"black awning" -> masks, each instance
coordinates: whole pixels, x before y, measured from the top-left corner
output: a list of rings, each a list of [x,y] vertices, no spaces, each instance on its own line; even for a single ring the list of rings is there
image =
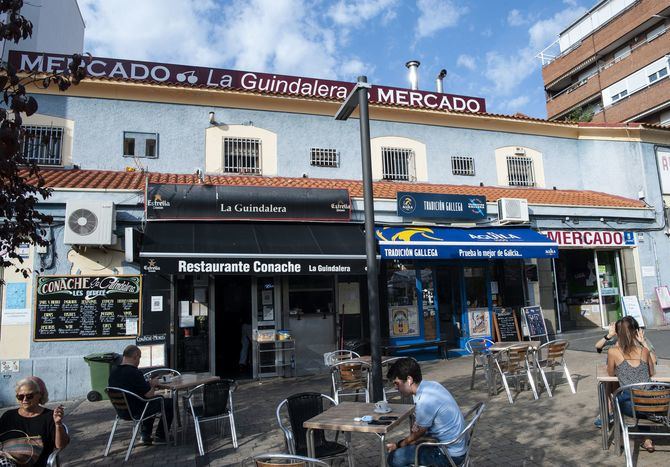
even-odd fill
[[[365,242],[362,226],[357,224],[252,223],[198,222],[148,222],[145,229],[140,256],[143,271],[147,273],[157,272],[168,273],[221,273],[225,274],[292,273],[363,273],[365,269]]]

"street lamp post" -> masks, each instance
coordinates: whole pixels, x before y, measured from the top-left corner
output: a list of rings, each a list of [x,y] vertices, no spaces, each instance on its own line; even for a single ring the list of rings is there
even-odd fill
[[[364,208],[367,281],[372,375],[372,395],[375,402],[383,399],[383,386],[381,370],[381,343],[378,286],[378,267],[374,235],[374,201],[372,181],[370,134],[368,106],[368,91],[371,87],[365,76],[359,76],[355,87],[341,106],[335,116],[335,120],[347,120],[358,106],[359,111],[364,201]]]

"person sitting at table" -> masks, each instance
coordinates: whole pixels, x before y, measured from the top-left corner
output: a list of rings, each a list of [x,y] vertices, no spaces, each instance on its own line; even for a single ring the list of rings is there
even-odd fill
[[[413,465],[417,442],[426,435],[435,438],[440,442],[447,442],[457,437],[464,427],[464,419],[458,404],[448,390],[438,382],[432,381],[423,381],[420,365],[413,358],[403,358],[398,360],[388,369],[387,376],[388,380],[392,381],[400,393],[404,396],[413,396],[415,407],[415,422],[409,435],[396,443],[387,444],[388,456],[388,465],[392,467],[408,466]],[[423,465],[442,466],[450,465],[447,457],[441,447],[423,447],[420,452],[419,462]],[[456,465],[460,465],[465,459],[466,452],[465,439],[452,446],[448,447],[449,454]]]
[[[62,404],[53,410],[43,407],[49,400],[48,392],[43,381],[37,377],[30,377],[19,380],[15,387],[17,401],[20,406],[16,409],[10,409],[3,413],[0,419],[0,446],[5,442],[4,448],[11,456],[12,452],[8,440],[26,440],[25,435],[31,436],[32,440],[30,449],[31,459],[22,459],[21,463],[37,466],[46,466],[48,458],[55,448],[62,449],[68,445],[70,440],[62,421],[64,413]],[[0,465],[6,459],[0,451]],[[24,454],[26,449],[22,449],[20,454]]]
[[[654,359],[648,348],[643,346],[639,339],[639,328],[636,332],[633,318],[626,317],[618,321],[616,325],[617,342],[608,352],[607,372],[611,376],[616,376],[622,386],[638,383],[650,382],[655,371],[654,366]],[[617,398],[623,413],[628,416],[633,416],[633,410],[630,391],[622,392]],[[655,448],[650,438],[645,438],[641,447],[649,452],[654,452]]]
[[[147,382],[143,374],[138,368],[141,357],[141,350],[135,345],[129,345],[124,349],[122,363],[112,371],[108,380],[108,385],[129,391],[143,398],[156,398],[155,390],[159,378],[154,378]],[[141,432],[142,443],[147,445],[156,444],[166,444],[166,434],[162,422],[158,423],[154,440],[151,435],[155,418],[149,418],[143,422]],[[129,396],[128,400],[130,408],[135,416],[140,416],[145,404]],[[169,428],[173,417],[172,399],[164,398],[164,404],[166,420]],[[161,412],[160,401],[151,401],[144,416]]]

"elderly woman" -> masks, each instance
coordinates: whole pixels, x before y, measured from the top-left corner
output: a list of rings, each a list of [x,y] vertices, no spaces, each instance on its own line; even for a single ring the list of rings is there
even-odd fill
[[[39,456],[32,465],[39,466],[46,466],[48,458],[55,448],[63,449],[70,442],[62,422],[63,416],[63,407],[59,406],[53,410],[43,407],[48,401],[48,394],[45,384],[39,377],[29,377],[20,380],[15,387],[17,401],[19,405],[18,409],[12,409],[5,412],[0,418],[0,433],[3,441],[13,438],[19,438],[25,436],[21,432],[36,438],[34,445],[35,455],[39,451]]]

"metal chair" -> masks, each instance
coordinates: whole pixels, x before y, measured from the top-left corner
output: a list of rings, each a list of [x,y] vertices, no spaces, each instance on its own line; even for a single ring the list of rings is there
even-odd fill
[[[167,368],[156,368],[158,369],[153,369],[145,373],[144,374],[144,379],[148,381],[153,378],[157,377],[168,376],[174,377],[175,376],[179,376],[182,374],[178,371],[173,369]]]
[[[339,362],[353,359],[360,358],[360,355],[356,352],[349,350],[336,350],[324,354],[324,364],[329,367]]]
[[[475,374],[478,369],[484,370],[485,380],[486,378],[487,390],[490,392],[492,385],[490,378],[491,373],[489,363],[491,354],[488,347],[494,343],[490,339],[482,338],[472,338],[466,342],[465,349],[473,355],[471,382],[470,390],[474,389]]]
[[[60,454],[64,449],[55,448],[51,453],[47,459],[47,464],[46,462],[47,467],[60,467],[61,463],[60,462]],[[69,435],[69,431],[66,425],[63,422],[63,426],[65,433]]]
[[[477,423],[485,408],[485,404],[480,402],[467,412],[464,417],[466,425],[462,431],[453,439],[444,443],[436,442],[424,442],[417,445],[415,453],[414,467],[423,467],[419,463],[419,456],[421,448],[429,446],[437,446],[446,448],[455,444],[464,439],[466,452],[464,462],[458,466],[453,460],[449,454],[447,449],[443,450],[448,459],[450,467],[468,467],[470,464],[470,449],[474,435],[475,430]]]
[[[331,376],[333,393],[336,404],[340,403],[340,397],[345,396],[355,396],[357,401],[359,394],[364,393],[366,403],[370,403],[370,395],[369,391],[370,383],[371,365],[365,362],[353,360],[355,361],[345,361],[337,363],[331,366]]]
[[[329,464],[323,461],[313,458],[295,455],[285,454],[278,454],[272,453],[270,454],[265,454],[254,456],[253,461],[257,467],[305,467],[309,465],[318,466],[329,466]]]
[[[664,437],[670,436],[670,383],[653,382],[655,383],[640,383],[624,386],[617,389],[613,395],[615,410],[615,424],[619,423],[624,446],[627,467],[633,467],[632,452],[629,436]],[[627,391],[631,392],[630,396],[632,408],[632,417],[624,414],[617,396]],[[663,427],[666,431],[632,431],[630,430],[640,426],[651,427]],[[617,438],[617,447],[620,447]]]
[[[383,390],[383,400],[388,402],[388,395],[391,394],[399,393],[398,389],[394,386],[393,380],[389,380],[387,377],[387,374],[390,367],[398,360],[407,357],[393,357],[387,359],[383,357],[381,368],[382,368]]]
[[[334,405],[338,405],[334,399],[326,395],[313,392],[306,392],[292,395],[278,404],[276,411],[276,416],[278,424],[284,435],[285,445],[289,454],[307,456],[307,430],[303,427],[304,422],[323,412],[325,402]],[[324,430],[314,430],[315,457],[319,459],[330,459],[347,456],[349,465],[353,465],[352,453],[347,440],[345,445],[332,441],[326,440]],[[282,410],[285,406],[290,427],[285,425],[282,416]]]
[[[538,395],[530,366],[530,359],[533,351],[528,347],[524,346],[514,346],[500,352],[494,360],[499,374],[500,374],[510,404],[514,403],[509,387],[507,379],[509,377],[515,378],[515,385],[518,393],[520,390],[519,378],[526,376],[533,392],[534,399],[538,400]]]
[[[159,396],[149,399],[143,398],[127,390],[115,387],[107,387],[105,390],[116,412],[116,416],[104,454],[104,457],[108,455],[117,426],[120,420],[132,422],[133,424],[132,436],[126,454],[124,461],[127,461],[134,446],[135,441],[142,422],[151,418],[160,417],[162,421],[165,434],[168,436],[168,427],[165,415],[164,398]],[[149,414],[147,414],[147,409],[152,401],[160,401],[160,411]],[[139,408],[140,416],[136,415]],[[132,409],[134,404],[137,409]]]
[[[237,450],[238,444],[234,416],[233,398],[232,395],[237,388],[237,383],[233,380],[227,378],[216,381],[199,385],[190,390],[184,398],[188,403],[190,412],[194,421],[197,446],[201,457],[205,454],[204,445],[200,424],[212,421],[222,421],[227,417],[229,421],[233,447]],[[202,405],[194,403],[196,394],[202,394]],[[223,435],[223,422],[220,426],[221,435]]]
[[[555,366],[562,366],[568,383],[573,394],[577,393],[565,360],[565,352],[569,345],[569,341],[560,339],[548,342],[540,346],[535,353],[535,364],[540,373],[549,397],[553,397],[552,390],[556,386],[555,381]],[[546,373],[547,368],[551,368],[552,383],[550,388],[547,378]]]

